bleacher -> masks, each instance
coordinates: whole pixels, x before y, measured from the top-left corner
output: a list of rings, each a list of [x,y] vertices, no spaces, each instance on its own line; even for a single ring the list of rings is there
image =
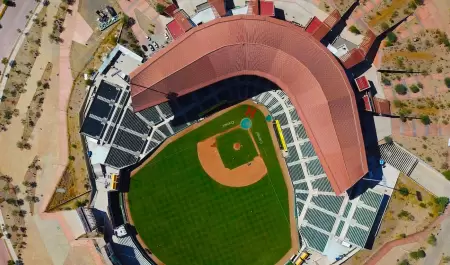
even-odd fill
[[[367,241],[367,238],[370,232],[359,227],[354,226],[350,226],[347,232],[346,236],[347,240],[356,245],[364,247]]]
[[[320,175],[325,173],[321,164],[319,160],[317,159],[313,160],[312,160],[306,163],[307,169],[309,174],[313,176],[315,176]]]
[[[333,190],[327,177],[323,177],[312,181],[312,185],[313,189],[317,189],[318,191],[327,192],[333,192]]]
[[[300,228],[300,232],[304,238],[306,238],[309,247],[314,249],[320,252],[323,252],[328,242],[329,237],[328,235],[321,232],[308,226],[301,226]]]
[[[372,224],[375,219],[377,213],[365,208],[361,207],[357,207],[353,216],[353,219],[357,221],[357,223],[361,224],[367,227],[371,227]]]
[[[379,146],[380,150],[381,158],[394,167],[408,176],[412,173],[418,162],[417,158],[405,151],[394,143],[392,144],[383,144]]]
[[[361,195],[361,201],[365,202],[363,203],[374,208],[378,208],[383,198],[383,195],[379,194],[369,190],[370,191],[368,191]]]
[[[332,212],[336,214],[338,214],[344,199],[344,197],[342,196],[322,195],[312,196],[312,203],[322,208]]]
[[[127,109],[125,113],[125,115],[121,123],[121,126],[128,128],[132,130],[141,134],[148,135],[149,132],[151,128],[145,122],[129,109]]]
[[[307,211],[304,220],[308,221],[308,224],[310,224],[322,229],[330,233],[334,225],[335,219],[335,217],[327,214],[319,210],[310,207]]]
[[[139,112],[145,119],[154,125],[156,125],[163,121],[163,119],[160,115],[158,111],[157,112],[156,107],[150,107]]]
[[[294,165],[288,166],[288,169],[290,177],[292,181],[296,181],[301,180],[305,178],[303,170],[301,166],[301,164],[298,164]]]

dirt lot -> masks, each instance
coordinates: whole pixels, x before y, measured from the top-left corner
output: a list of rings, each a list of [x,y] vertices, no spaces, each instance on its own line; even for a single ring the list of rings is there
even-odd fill
[[[371,11],[364,15],[363,19],[374,31],[377,35],[381,33],[390,27],[394,25],[410,14],[412,14],[417,7],[417,4],[415,7],[410,4],[413,1],[407,0],[384,0],[378,5],[374,7]]]
[[[353,0],[334,0],[334,4],[335,3],[337,8],[341,15],[342,15],[353,5],[355,1]]]
[[[23,133],[21,139],[18,143],[18,148],[23,148],[27,145],[36,124],[41,116],[43,110],[42,107],[45,99],[46,91],[51,88],[49,84],[50,80],[50,77],[53,67],[52,63],[49,62],[47,65],[41,78],[36,85],[37,87],[29,106],[27,111],[26,118],[21,121],[24,126]]]
[[[439,171],[447,170],[448,168],[449,157],[447,144],[448,138],[446,137],[416,137],[398,136],[394,136],[394,140],[405,148],[412,153],[418,156],[428,164],[434,168]]]
[[[18,116],[19,114],[16,106],[20,98],[21,94],[25,92],[24,88],[39,51],[40,40],[42,33],[42,25],[35,23],[31,28],[27,36],[14,61],[14,66],[9,75],[0,104],[0,132],[5,131],[10,123],[13,116]],[[36,20],[43,21],[46,14],[47,8],[44,7],[38,15]]]
[[[406,39],[398,40],[394,42],[388,41],[387,46],[383,48],[384,57],[383,56],[381,69],[392,70],[406,70],[410,72],[417,72],[425,74],[440,73],[450,73],[450,63],[447,59],[450,55],[450,49],[444,45],[446,37],[442,31],[436,30],[423,30],[411,37]]]
[[[382,221],[381,226],[372,250],[362,250],[344,263],[347,265],[359,265],[384,244],[389,241],[409,235],[422,230],[430,224],[433,220],[437,218],[437,208],[434,202],[434,196],[418,185],[407,176],[401,174],[397,182],[394,192]],[[404,196],[398,191],[402,188],[407,188],[410,195]],[[419,201],[416,196],[417,190],[422,195],[422,201]]]

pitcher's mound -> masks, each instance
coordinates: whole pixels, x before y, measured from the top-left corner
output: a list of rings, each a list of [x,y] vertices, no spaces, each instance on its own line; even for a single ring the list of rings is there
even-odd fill
[[[236,151],[240,150],[241,146],[241,144],[239,143],[234,143],[233,145],[233,149]]]

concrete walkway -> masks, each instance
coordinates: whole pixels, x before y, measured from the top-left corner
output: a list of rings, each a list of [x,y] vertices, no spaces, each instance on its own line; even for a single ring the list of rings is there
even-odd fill
[[[450,240],[447,238],[450,234],[450,216],[442,221],[440,230],[436,236],[437,240],[436,246],[428,248],[426,257],[424,260],[423,264],[430,265],[440,265],[441,258],[444,256],[450,256]]]
[[[450,181],[445,178],[442,174],[429,166],[422,161],[420,161],[412,172],[410,177],[417,182],[426,189],[431,192],[437,196],[441,196],[450,197]]]

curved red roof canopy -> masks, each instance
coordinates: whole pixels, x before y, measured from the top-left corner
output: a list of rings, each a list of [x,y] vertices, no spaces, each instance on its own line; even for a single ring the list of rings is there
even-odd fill
[[[172,43],[134,71],[131,76],[132,105],[135,112],[166,101],[168,92],[183,95],[230,77],[242,75],[255,75],[266,78],[277,84],[289,96],[301,119],[323,167],[336,194],[342,194],[368,172],[365,151],[353,92],[344,71],[332,54],[320,43],[302,29],[290,23],[266,17],[245,15],[217,19],[212,22],[193,29]]]

